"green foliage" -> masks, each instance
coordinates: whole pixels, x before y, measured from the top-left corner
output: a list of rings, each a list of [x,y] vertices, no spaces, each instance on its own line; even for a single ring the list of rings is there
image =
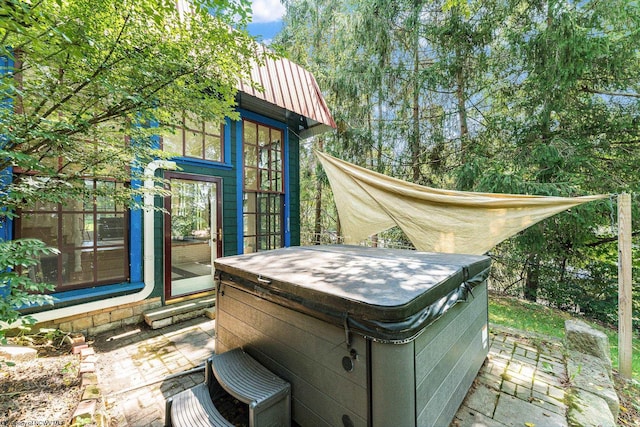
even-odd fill
[[[51,304],[52,298],[42,293],[53,290],[53,285],[43,283],[39,277],[32,277],[28,274],[36,270],[29,270],[38,264],[39,257],[44,255],[57,254],[57,249],[48,247],[40,241],[33,239],[19,239],[11,241],[0,241],[0,266],[4,267],[0,275],[0,293],[2,297],[0,301],[0,325],[0,342],[4,342],[4,333],[1,329],[5,326],[18,322],[23,326],[34,324],[34,319],[29,316],[22,316],[19,310],[25,306]]]
[[[431,2],[363,0],[336,3],[330,0],[308,0],[287,4],[287,18],[279,41],[285,52],[312,68],[327,92],[326,98],[339,126],[326,151],[383,173],[437,187],[486,192],[567,196],[628,192],[634,194],[633,217],[639,217],[637,166],[640,161],[640,10],[632,0],[565,2],[554,0],[516,1],[494,0],[472,1],[444,0]],[[553,306],[573,311],[579,310],[604,321],[615,322],[617,261],[615,218],[615,202],[593,202],[537,224],[494,249],[493,286],[512,294],[542,299]],[[311,187],[301,190],[311,196],[317,194],[313,171],[309,171]],[[639,234],[640,221],[633,221],[634,234]],[[640,292],[640,283],[634,284],[634,296]]]
[[[637,80],[629,79],[629,73],[637,75],[640,63],[631,45],[637,44],[638,12],[632,12],[624,19],[617,11],[604,10],[599,2],[572,4],[549,1],[533,3],[531,8],[511,8],[502,31],[504,38],[489,66],[503,78],[494,82],[490,106],[484,114],[492,118],[473,140],[478,144],[469,163],[459,170],[458,180],[465,188],[483,191],[570,196],[593,193],[638,192],[637,181],[632,163],[637,163],[640,131],[634,121],[640,111]],[[616,231],[611,229],[615,206],[603,201],[582,206],[538,224],[493,250],[500,273],[496,285],[568,310],[580,310],[603,321],[615,322],[617,302]],[[629,2],[621,1],[606,7],[629,8]]]
[[[14,167],[13,181],[0,183],[0,220],[16,216],[22,207],[46,202],[59,203],[80,199],[89,204],[102,197],[138,208],[143,191],[165,194],[161,186],[146,190],[135,183],[143,177],[143,168],[150,160],[171,155],[160,151],[151,135],[172,133],[183,113],[191,120],[221,121],[226,117],[237,117],[234,107],[238,80],[248,78],[252,62],[261,60],[253,40],[246,31],[250,10],[249,0],[196,0],[179,3],[188,9],[180,10],[174,0],[45,0],[35,2],[4,0],[0,15],[0,56],[11,61],[0,73],[0,170]],[[58,252],[34,240],[0,241],[0,285],[4,297],[0,303],[0,322],[33,321],[28,317],[21,317],[17,309],[22,306],[50,302],[50,298],[40,294],[54,289],[26,273],[36,272],[37,257]],[[85,185],[86,178],[119,182],[116,186]]]
[[[238,115],[234,110],[237,80],[248,76],[252,59],[256,58],[254,43],[244,29],[249,17],[249,2],[245,0],[202,0],[189,2],[190,11],[179,11],[174,1],[160,0],[120,1],[62,1],[48,0],[32,3],[14,0],[7,3],[0,17],[0,55],[12,59],[14,63],[0,79],[0,98],[12,101],[15,110],[4,107],[0,112],[0,170],[10,166],[18,167],[31,174],[17,176],[13,183],[3,190],[2,205],[9,211],[36,200],[58,202],[83,195],[87,190],[82,181],[87,176],[127,181],[140,177],[142,165],[163,154],[154,149],[150,134],[171,132],[183,110],[190,118],[217,121]],[[137,189],[122,185],[114,196],[128,202]],[[163,123],[160,129],[149,129],[147,123]]]
[[[517,329],[529,331],[553,337],[560,338],[564,338],[564,322],[572,317],[569,314],[538,304],[516,299],[496,296],[490,296],[489,301],[489,320],[492,323]]]

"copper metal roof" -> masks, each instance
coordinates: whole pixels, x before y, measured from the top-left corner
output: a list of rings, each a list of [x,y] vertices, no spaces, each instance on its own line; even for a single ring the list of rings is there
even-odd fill
[[[251,71],[251,79],[262,87],[263,91],[259,91],[246,82],[240,82],[239,91],[277,106],[306,118],[306,126],[299,134],[303,138],[336,128],[336,125],[328,108],[315,78],[309,71],[285,58],[278,58],[266,57],[264,63],[260,65],[256,63]]]

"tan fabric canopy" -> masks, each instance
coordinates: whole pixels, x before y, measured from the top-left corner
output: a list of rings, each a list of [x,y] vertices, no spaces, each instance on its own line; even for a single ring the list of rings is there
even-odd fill
[[[334,195],[346,243],[357,243],[372,235],[398,225],[419,251],[476,254],[484,254],[502,241],[546,218],[576,205],[608,197],[607,195],[586,196],[573,198],[469,192],[442,190],[422,186],[386,176],[349,163],[323,153],[316,152],[328,176]]]

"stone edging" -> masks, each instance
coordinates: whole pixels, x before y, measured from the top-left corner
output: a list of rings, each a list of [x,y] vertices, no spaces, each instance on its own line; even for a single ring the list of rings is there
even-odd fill
[[[106,418],[102,410],[104,406],[101,392],[98,386],[98,379],[96,371],[96,364],[98,357],[95,352],[85,340],[84,334],[75,333],[69,336],[72,346],[72,354],[77,354],[80,359],[80,363],[78,375],[81,379],[80,387],[82,391],[82,396],[72,416],[71,427],[87,425],[100,426],[107,425]]]
[[[615,426],[619,410],[620,404],[613,382],[608,337],[604,333],[593,328],[584,322],[572,319],[565,322],[565,347],[567,351],[567,373],[570,384],[567,418],[570,426]]]

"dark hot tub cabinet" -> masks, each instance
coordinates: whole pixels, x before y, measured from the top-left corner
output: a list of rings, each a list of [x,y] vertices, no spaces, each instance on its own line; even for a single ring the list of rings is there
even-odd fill
[[[289,248],[219,259],[215,261],[217,290],[216,352],[220,353],[240,347],[291,384],[292,419],[302,426],[449,426],[488,352],[487,278],[491,260],[486,256],[428,253],[337,245]]]

